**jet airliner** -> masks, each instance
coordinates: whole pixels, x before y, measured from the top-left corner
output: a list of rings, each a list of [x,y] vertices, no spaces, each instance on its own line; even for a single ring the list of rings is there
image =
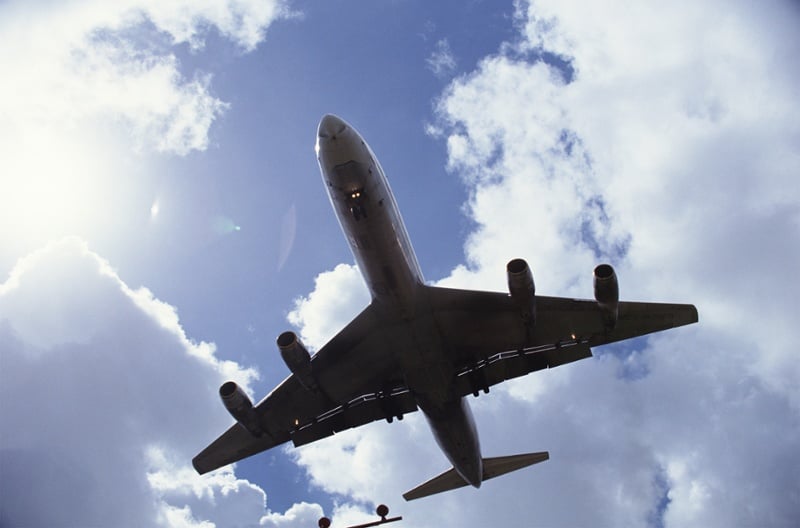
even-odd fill
[[[321,173],[335,213],[371,295],[371,303],[313,356],[293,331],[279,334],[276,345],[291,374],[256,405],[233,380],[223,384],[219,391],[222,401],[237,422],[193,459],[194,468],[202,474],[289,441],[301,446],[376,420],[401,420],[405,414],[421,410],[452,468],[402,495],[407,501],[467,485],[479,487],[484,480],[549,459],[548,451],[484,459],[467,396],[488,393],[491,386],[542,369],[551,368],[593,356],[590,348],[699,321],[694,305],[619,301],[618,284],[614,269],[609,264],[599,264],[593,272],[594,301],[536,295],[532,271],[523,259],[512,259],[506,266],[508,293],[439,288],[426,284],[388,181],[373,151],[353,127],[335,115],[325,115],[318,125],[316,148]]]

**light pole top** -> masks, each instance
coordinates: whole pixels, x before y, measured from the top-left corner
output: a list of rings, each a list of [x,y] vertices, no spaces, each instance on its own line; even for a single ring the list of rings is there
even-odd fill
[[[389,513],[389,509],[385,504],[380,504],[376,509],[376,513],[380,518],[380,520],[353,526],[347,528],[369,528],[396,521],[402,520],[402,516],[391,518],[386,518]],[[326,517],[319,518],[318,524],[319,528],[330,528],[331,524],[331,520]]]

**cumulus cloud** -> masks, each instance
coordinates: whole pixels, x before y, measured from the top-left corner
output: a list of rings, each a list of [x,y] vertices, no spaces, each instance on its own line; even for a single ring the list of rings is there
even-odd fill
[[[269,24],[290,14],[284,1],[247,1],[160,2],[145,0],[113,2],[82,0],[70,2],[3,2],[0,6],[0,33],[3,39],[0,56],[4,74],[0,89],[0,143],[4,147],[0,166],[4,191],[0,196],[0,235],[5,251],[18,250],[9,257],[16,257],[62,235],[97,231],[99,205],[108,201],[107,176],[113,173],[117,190],[133,177],[127,164],[119,161],[131,157],[131,146],[140,153],[186,154],[209,148],[209,129],[229,105],[213,92],[211,71],[187,71],[178,58],[179,51],[199,53],[206,37],[213,32],[247,52],[260,43]]]
[[[267,511],[264,491],[248,481],[237,478],[230,467],[201,477],[190,466],[191,457],[231,423],[231,419],[220,407],[214,391],[225,379],[234,379],[248,389],[257,374],[254,370],[216,358],[213,343],[191,341],[182,328],[175,308],[159,300],[145,288],[132,289],[119,278],[111,266],[79,240],[72,237],[53,244],[19,261],[0,289],[0,465],[4,476],[0,485],[0,525],[9,526],[252,526],[283,514]],[[292,511],[309,509],[301,504],[285,515],[295,515]]]
[[[311,526],[313,527],[323,515],[322,509],[319,505],[302,502],[293,505],[283,514],[272,512],[261,518],[260,525],[272,528],[282,528]]]
[[[356,265],[340,264],[333,270],[320,273],[315,280],[315,289],[308,296],[296,299],[294,308],[288,315],[288,321],[299,328],[301,338],[305,344],[316,350],[322,346],[340,330],[369,303],[369,294]]]
[[[791,279],[800,267],[800,190],[795,181],[800,169],[800,112],[796,103],[800,74],[793,60],[800,48],[795,28],[800,14],[791,2],[772,1],[755,7],[745,2],[678,2],[636,6],[615,1],[593,10],[581,2],[539,0],[518,5],[519,38],[480,62],[472,73],[451,83],[438,102],[436,131],[447,141],[450,171],[461,175],[471,194],[466,211],[478,225],[465,244],[466,262],[441,283],[461,287],[502,289],[504,261],[516,256],[527,257],[535,272],[538,291],[548,294],[591,296],[590,269],[600,260],[617,265],[623,298],[697,303],[701,324],[596,352],[596,358],[517,380],[473,402],[486,456],[544,449],[551,450],[550,462],[485,483],[481,490],[465,489],[402,506],[404,517],[416,526],[464,526],[507,525],[792,526],[800,514],[794,469],[800,465],[796,448],[800,439],[799,374],[792,343],[800,284]],[[422,422],[411,417],[401,424],[377,424],[300,450],[297,456],[318,486],[358,501],[387,500],[440,471]],[[297,318],[316,304],[314,292],[298,308]]]
[[[231,2],[221,6],[218,2],[166,2],[131,1],[110,3],[86,0],[42,7],[37,4],[11,2],[3,4],[0,31],[8,44],[0,52],[7,74],[0,90],[0,107],[6,117],[5,126],[28,127],[36,124],[69,128],[85,124],[84,120],[104,118],[125,123],[144,146],[180,153],[206,148],[209,125],[226,106],[209,92],[209,75],[199,74],[186,78],[181,72],[177,57],[169,50],[173,45],[185,43],[199,49],[211,28],[246,50],[253,49],[263,38],[264,30],[275,20],[288,14],[283,2]]]

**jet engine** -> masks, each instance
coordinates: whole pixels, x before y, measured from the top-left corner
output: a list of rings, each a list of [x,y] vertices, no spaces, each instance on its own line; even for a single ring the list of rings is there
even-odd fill
[[[535,288],[532,273],[526,261],[518,258],[508,262],[507,267],[507,274],[509,291],[512,299],[519,309],[526,324],[532,324],[535,320]]]
[[[314,377],[310,360],[310,354],[294,332],[288,331],[279,335],[277,342],[282,358],[291,372],[294,374],[302,386],[308,390],[317,391],[318,387],[316,380]]]
[[[263,432],[259,422],[258,416],[249,398],[241,388],[234,381],[227,381],[220,387],[219,392],[221,398],[226,408],[239,424],[256,437],[262,436]]]
[[[618,314],[619,291],[617,278],[614,270],[612,266],[608,264],[600,264],[595,269],[593,273],[594,292],[595,298],[603,314],[606,326],[612,328],[616,325]]]

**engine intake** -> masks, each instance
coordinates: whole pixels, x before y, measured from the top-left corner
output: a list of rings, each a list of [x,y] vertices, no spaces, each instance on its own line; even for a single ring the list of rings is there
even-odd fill
[[[294,374],[302,386],[308,390],[316,392],[318,389],[318,385],[313,373],[310,354],[294,332],[288,331],[279,335],[277,342],[282,358],[291,372]]]
[[[508,261],[507,268],[508,287],[512,299],[519,309],[526,324],[533,324],[535,321],[535,285],[533,279],[532,273],[527,263],[524,259],[519,258]]]
[[[252,402],[242,389],[234,381],[227,381],[219,388],[219,393],[225,407],[238,423],[254,436],[259,437],[264,433],[259,421],[257,413],[253,407]]]
[[[595,269],[593,274],[594,292],[595,298],[603,314],[606,326],[612,329],[616,324],[618,316],[619,288],[617,278],[614,270],[612,266],[608,264],[600,264]]]

